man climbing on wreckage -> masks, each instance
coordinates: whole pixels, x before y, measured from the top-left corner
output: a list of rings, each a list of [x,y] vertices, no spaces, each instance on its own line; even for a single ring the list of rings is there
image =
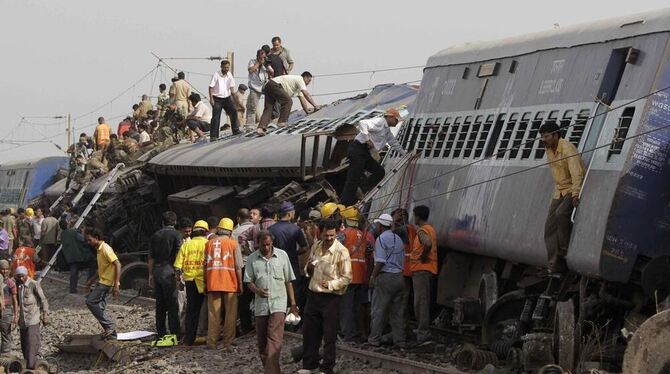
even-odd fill
[[[394,150],[404,156],[406,152],[395,138],[389,127],[394,127],[400,122],[400,113],[394,108],[388,108],[382,117],[359,121],[357,127],[359,132],[348,148],[347,155],[350,163],[345,184],[340,197],[340,203],[346,206],[356,203],[356,191],[365,171],[372,173],[362,185],[366,188],[371,188],[381,181],[386,173],[380,163],[379,152],[388,144]]]

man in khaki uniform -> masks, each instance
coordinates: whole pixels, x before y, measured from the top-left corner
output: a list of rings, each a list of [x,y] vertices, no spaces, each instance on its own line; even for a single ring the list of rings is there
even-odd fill
[[[189,102],[188,98],[191,94],[191,88],[189,84],[184,80],[185,76],[184,72],[179,72],[177,77],[179,78],[172,84],[170,88],[169,95],[171,100],[176,106],[178,112],[184,116],[185,116],[193,109]]]

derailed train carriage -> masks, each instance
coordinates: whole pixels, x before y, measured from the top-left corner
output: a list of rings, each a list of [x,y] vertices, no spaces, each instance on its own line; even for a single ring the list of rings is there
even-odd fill
[[[594,360],[614,370],[626,343],[619,330],[634,331],[669,294],[670,216],[670,157],[670,9],[495,41],[469,44],[444,50],[428,58],[420,90],[409,119],[399,135],[403,147],[419,154],[408,175],[396,174],[372,200],[371,212],[378,212],[390,206],[428,205],[431,209],[430,220],[437,229],[443,260],[438,282],[438,302],[452,312],[446,324],[464,331],[481,332],[482,340],[501,357],[517,355],[528,371],[554,360],[566,370],[585,369]],[[537,129],[548,120],[559,123],[567,140],[578,147],[587,170],[581,193],[581,203],[575,214],[567,262],[571,272],[559,278],[537,276],[536,267],[546,266],[547,254],[543,240],[544,224],[554,187]],[[670,359],[663,332],[654,344],[629,344],[624,372],[655,372]],[[650,330],[668,330],[652,318]],[[392,154],[387,165],[393,165],[400,156]]]

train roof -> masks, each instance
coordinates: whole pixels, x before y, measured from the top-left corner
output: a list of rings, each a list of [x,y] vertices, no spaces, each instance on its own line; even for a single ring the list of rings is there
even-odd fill
[[[476,42],[452,46],[435,54],[428,59],[426,69],[435,67],[461,64],[484,61],[522,55],[544,50],[564,48],[628,38],[633,36],[670,31],[670,7],[658,10],[585,23],[534,33],[490,41]]]
[[[38,158],[27,160],[16,161],[4,163],[0,165],[0,171],[4,170],[25,169],[29,168],[33,168],[39,165],[49,164],[50,165],[58,166],[62,165],[67,162],[68,158],[64,156],[52,156],[50,157]]]

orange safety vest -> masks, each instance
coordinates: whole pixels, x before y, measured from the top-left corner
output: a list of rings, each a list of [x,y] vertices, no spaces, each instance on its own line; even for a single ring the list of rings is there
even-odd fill
[[[206,281],[207,291],[224,292],[237,292],[238,288],[238,281],[236,273],[235,260],[235,251],[238,245],[238,241],[227,237],[217,237],[208,241],[205,248],[206,274]]]
[[[404,245],[405,254],[403,270],[403,276],[411,277],[412,273],[410,265],[410,255],[412,251],[414,241],[417,235],[416,229],[414,225],[410,224],[406,224],[406,226],[408,237],[408,243]]]
[[[367,283],[368,267],[366,255],[366,249],[369,243],[370,237],[369,239],[370,234],[354,228],[348,227],[343,230],[345,238],[343,244],[349,251],[352,269],[352,279],[351,284],[363,284]]]
[[[111,131],[109,126],[105,123],[98,125],[95,130],[96,136],[96,144],[99,145],[110,142],[110,133]]]
[[[428,271],[436,275],[437,273],[437,237],[434,229],[430,224],[425,224],[418,229],[429,235],[432,245],[428,258],[430,260],[426,263],[422,263],[420,259],[424,249],[424,247],[421,243],[418,234],[415,236],[412,247],[413,248],[410,258],[411,272],[424,271]]]
[[[29,278],[34,279],[35,277],[35,265],[33,259],[35,256],[35,250],[31,247],[21,246],[14,251],[12,263],[12,274],[15,275],[15,271],[19,266],[23,266],[27,268]]]

